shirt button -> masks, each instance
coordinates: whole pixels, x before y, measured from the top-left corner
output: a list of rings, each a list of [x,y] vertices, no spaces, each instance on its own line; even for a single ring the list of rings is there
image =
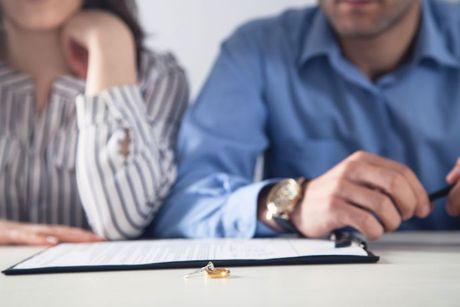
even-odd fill
[[[235,222],[235,227],[238,232],[247,232],[249,230],[250,226],[249,224],[243,221],[239,220]]]

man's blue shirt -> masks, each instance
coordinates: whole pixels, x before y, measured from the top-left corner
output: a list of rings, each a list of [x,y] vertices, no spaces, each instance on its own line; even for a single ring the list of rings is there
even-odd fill
[[[357,150],[367,151],[404,163],[414,171],[429,193],[446,185],[445,178],[460,155],[460,9],[458,5],[435,1],[424,1],[422,17],[418,33],[407,61],[396,70],[374,81],[370,80],[342,55],[340,48],[324,14],[318,7],[288,11],[277,17],[252,22],[238,29],[222,46],[221,53],[196,103],[191,107],[181,128],[179,139],[179,179],[170,196],[160,211],[149,232],[163,237],[248,237],[273,234],[270,230],[257,221],[257,199],[260,191],[267,183],[280,178],[304,176],[315,179]],[[433,214],[425,219],[414,218],[402,224],[401,229],[460,229],[460,219],[449,217],[444,210],[445,200],[436,204]],[[255,166],[260,156],[264,157],[263,182],[254,182]]]

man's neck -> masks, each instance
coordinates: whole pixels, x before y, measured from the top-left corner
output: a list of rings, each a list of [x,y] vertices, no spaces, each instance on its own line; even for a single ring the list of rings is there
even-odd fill
[[[374,80],[386,73],[390,72],[397,68],[405,59],[410,49],[417,32],[419,26],[421,10],[419,4],[417,7],[411,10],[406,17],[401,20],[400,23],[395,25],[380,35],[370,38],[339,38],[344,55],[360,69],[369,79]]]

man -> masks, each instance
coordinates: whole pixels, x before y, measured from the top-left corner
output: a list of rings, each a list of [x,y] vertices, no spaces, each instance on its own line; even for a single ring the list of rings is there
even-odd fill
[[[355,228],[371,239],[378,239],[383,233],[401,229],[460,229],[460,183],[456,184],[446,200],[431,205],[427,193],[457,182],[460,176],[460,163],[452,169],[460,152],[460,6],[446,2],[410,0],[322,0],[318,7],[289,11],[278,17],[256,21],[245,25],[223,44],[221,53],[197,102],[189,112],[182,127],[179,140],[180,162],[179,180],[156,221],[153,231],[156,235],[167,237],[241,237],[266,236],[294,229],[309,237],[324,236],[336,229],[348,226]],[[254,170],[258,157],[264,155],[263,181],[254,183]]]

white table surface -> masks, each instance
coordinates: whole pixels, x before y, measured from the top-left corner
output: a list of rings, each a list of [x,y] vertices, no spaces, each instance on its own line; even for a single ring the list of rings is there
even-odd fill
[[[87,273],[16,276],[0,276],[0,307],[19,306],[180,306],[337,306],[460,306],[460,231],[452,233],[401,233],[389,235],[378,242],[371,244],[371,250],[382,258],[378,264],[325,265],[232,268],[232,278],[225,280],[208,280],[204,278],[182,279],[183,274],[191,271],[182,269],[174,270]],[[10,247],[0,247],[0,270],[4,269],[37,252],[40,248]]]

